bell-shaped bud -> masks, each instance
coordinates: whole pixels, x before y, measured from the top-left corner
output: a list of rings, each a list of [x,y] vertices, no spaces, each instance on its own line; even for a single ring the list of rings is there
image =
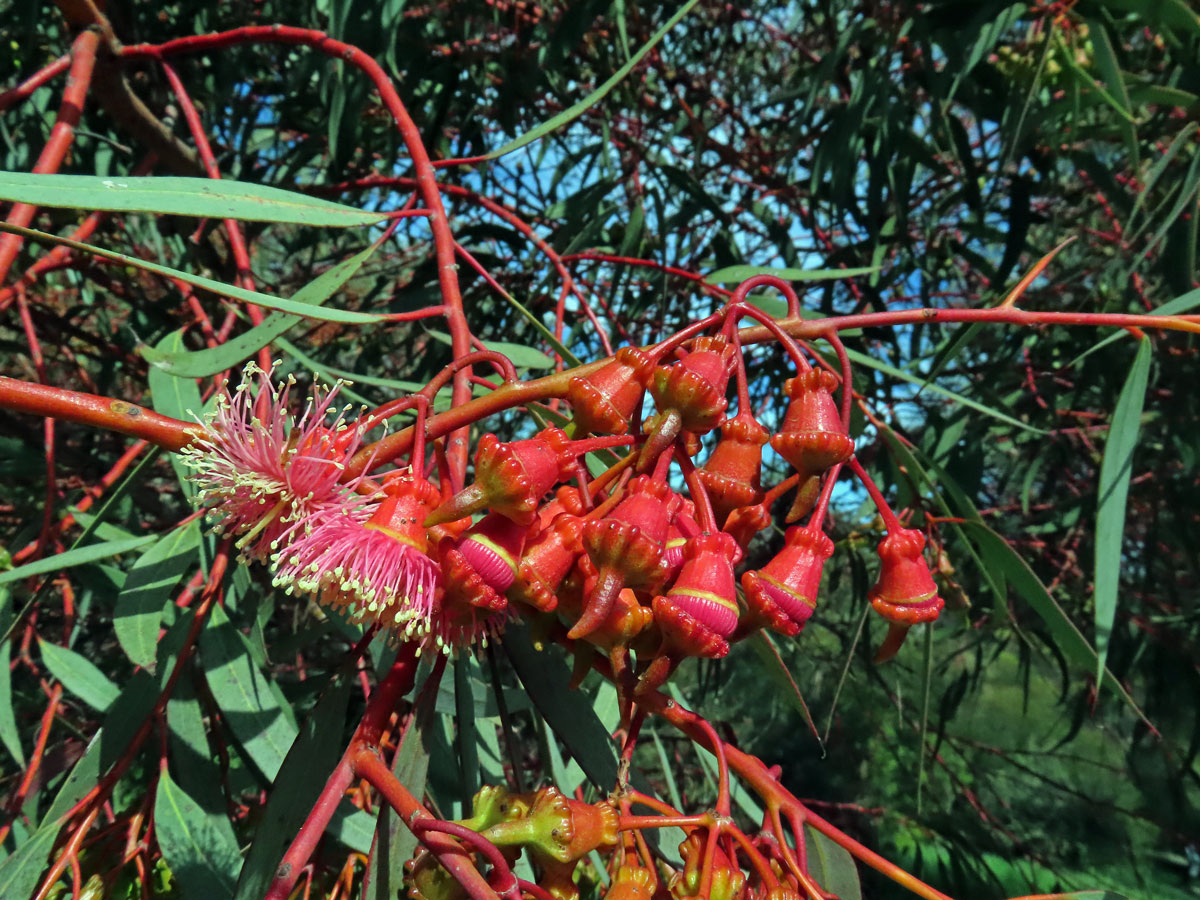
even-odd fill
[[[528,532],[527,528],[498,513],[491,513],[454,541],[445,541],[439,549],[445,606],[466,605],[491,611],[503,610],[506,605],[504,594],[514,582]]]
[[[732,536],[741,548],[747,548],[754,536],[770,526],[772,521],[770,513],[763,503],[759,503],[752,506],[738,508],[731,512],[726,520],[723,530]]]
[[[589,804],[568,798],[557,787],[547,786],[535,791],[525,816],[500,822],[487,829],[484,836],[498,847],[527,847],[539,861],[574,862],[596,849],[614,847],[619,839],[619,814],[608,802]]]
[[[589,434],[624,434],[628,432],[632,415],[639,409],[653,363],[649,355],[641,350],[627,346],[618,351],[613,360],[588,376],[571,378],[568,384],[567,398],[571,403],[578,435]]]
[[[888,534],[878,547],[881,567],[878,579],[867,595],[873,608],[891,624],[888,637],[876,655],[876,662],[890,659],[899,649],[910,626],[935,620],[945,606],[923,555],[925,540],[923,533],[915,529],[899,529]]]
[[[653,872],[649,869],[635,865],[623,865],[618,869],[604,900],[652,900],[657,882]]]
[[[667,537],[664,542],[662,560],[669,570],[668,582],[677,574],[683,562],[686,545],[693,538],[700,534],[701,530],[695,519],[695,506],[691,500],[684,499],[679,510],[668,529]]]
[[[701,534],[687,544],[682,567],[674,585],[666,595],[667,600],[722,638],[730,636],[736,628],[739,612],[736,597],[733,562],[739,551],[731,536],[722,532],[714,534]]]
[[[760,480],[762,448],[768,441],[768,432],[757,421],[749,411],[740,411],[738,415],[722,424],[722,436],[706,463],[697,474],[707,489],[718,525],[723,524],[733,510],[758,503],[763,497]]]
[[[563,512],[528,545],[520,561],[516,578],[508,593],[510,599],[517,600],[544,612],[554,611],[558,603],[557,590],[583,551],[582,541],[583,519]]]
[[[749,608],[768,622],[773,629],[782,634],[792,636],[801,630],[814,611],[824,563],[833,553],[833,543],[822,531],[809,527],[792,527],[786,532],[784,548],[761,569],[744,573],[741,580]]]
[[[568,477],[574,458],[567,435],[558,428],[550,428],[529,439],[502,444],[494,434],[486,434],[480,439],[475,458],[475,482],[439,506],[426,521],[427,527],[440,524],[488,509],[505,516],[522,525],[529,525],[535,520],[538,503],[551,487]]]
[[[838,409],[831,394],[838,384],[835,376],[823,370],[812,369],[788,380],[784,388],[791,400],[780,431],[770,439],[771,446],[795,468],[800,476],[799,496],[810,509],[818,493],[814,480],[833,465],[847,460],[854,452],[854,440],[843,430]],[[787,519],[792,521],[806,513],[807,509],[796,510],[795,504]]]
[[[601,519],[589,521],[584,527],[583,540],[586,556],[580,561],[590,582],[582,616],[568,634],[573,639],[582,638],[605,621],[619,591],[624,587],[654,590],[665,580],[668,571],[662,561],[663,546],[670,525],[680,508],[683,500],[665,484],[645,476],[637,476],[628,483],[625,496],[609,515]]]
[[[733,346],[722,336],[696,338],[691,349],[680,361],[668,366],[660,366],[655,369],[649,388],[659,410],[678,410],[681,428],[700,434],[710,431],[721,423],[728,402],[725,395],[732,369],[735,352]]]
[[[686,840],[679,845],[679,852],[684,861],[684,868],[673,876],[669,884],[669,890],[673,900],[700,899],[707,840],[699,829],[689,834]],[[711,857],[712,875],[708,893],[702,900],[736,900],[741,897],[746,884],[746,876],[735,862],[718,845]]]

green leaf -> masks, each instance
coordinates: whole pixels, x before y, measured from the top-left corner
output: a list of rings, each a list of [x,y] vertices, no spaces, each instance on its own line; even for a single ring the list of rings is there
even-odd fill
[[[843,900],[862,900],[861,887],[855,862],[849,852],[809,825],[804,826],[809,874],[824,891]]]
[[[556,364],[552,358],[535,348],[525,345],[502,341],[481,341],[486,348],[500,353],[507,357],[516,368],[537,369],[551,369]],[[440,342],[452,346],[452,339],[447,333],[429,328],[428,333]]]
[[[500,148],[486,155],[484,159],[495,159],[520,148],[536,140],[579,117],[611,92],[613,88],[631,72],[634,68],[667,33],[695,6],[698,0],[688,0],[633,56],[596,90],[567,109]]]
[[[1148,339],[1143,338],[1117,401],[1107,439],[1099,477],[1099,500],[1095,540],[1094,612],[1096,633],[1097,681],[1102,677],[1115,615],[1120,576],[1126,505],[1132,469],[1132,456],[1137,444],[1151,360],[1151,345]]]
[[[306,304],[242,288],[112,251],[58,236],[6,223],[0,221],[0,230],[30,238],[37,241],[70,247],[82,253],[91,254],[110,261],[148,271],[165,277],[179,280],[222,296],[315,320],[355,324],[370,324],[387,320],[388,316],[332,309],[322,309]]]
[[[164,535],[135,562],[117,599],[112,623],[118,640],[129,659],[136,665],[153,670],[163,609],[172,599],[170,592],[182,575],[198,564],[201,533],[199,520],[194,519],[182,527]]]
[[[253,663],[249,648],[220,606],[214,606],[207,626],[200,634],[200,647],[203,666],[210,689],[230,728],[266,781],[273,782],[298,733],[290,710],[282,706],[263,675]]]
[[[959,525],[974,541],[990,564],[1002,571],[1009,582],[1042,620],[1051,636],[1067,658],[1081,671],[1093,676],[1097,670],[1097,655],[1084,636],[1050,594],[1029,566],[1003,537],[981,522],[965,521]],[[1103,683],[1117,692],[1141,719],[1148,721],[1132,697],[1109,670],[1105,668]]]
[[[37,206],[120,212],[142,212],[221,219],[285,223],[324,227],[347,227],[368,225],[387,219],[387,213],[368,211],[274,187],[227,180],[183,177],[122,177],[103,178],[94,176],[0,172],[0,200],[29,203]]]
[[[167,352],[157,348],[140,347],[139,352],[151,365],[151,378],[156,369],[176,376],[207,377],[237,366],[302,321],[302,317],[273,312],[261,323],[215,347],[194,351]],[[354,256],[335,265],[301,288],[291,297],[291,301],[319,307],[358,273],[362,266],[382,243],[382,239]]]
[[[265,894],[291,838],[296,834],[339,759],[347,707],[353,680],[341,677],[321,697],[280,767],[236,887],[236,900],[257,900]]]
[[[33,576],[62,570],[108,558],[132,551],[156,540],[155,534],[131,538],[104,542],[86,546],[34,561],[0,573],[0,585]]]
[[[235,836],[227,819],[209,817],[197,803],[174,783],[165,768],[160,771],[154,807],[155,834],[163,855],[173,874],[175,882],[187,900],[213,900],[232,897],[234,884],[241,861]]]
[[[91,661],[71,650],[39,639],[39,646],[43,662],[52,675],[63,685],[66,690],[100,712],[106,711],[118,696],[120,690]]]
[[[57,820],[42,825],[11,854],[0,863],[0,897],[25,898],[32,896],[47,865],[49,855],[57,838],[63,822]]]
[[[21,769],[25,768],[26,762],[15,717],[11,686],[10,658],[12,645],[5,641],[0,644],[0,739]]]
[[[375,833],[363,889],[363,900],[390,900],[403,895],[404,877],[404,863],[412,857],[417,847],[417,840],[411,831],[389,806],[384,804],[375,826]],[[431,702],[417,708],[404,732],[392,766],[392,772],[414,797],[423,797],[425,792],[432,746],[431,726],[435,704]]]
[[[704,283],[712,285],[739,283],[759,274],[772,275],[786,281],[818,281],[861,276],[880,271],[879,267],[855,267],[839,269],[814,269],[810,270],[790,268],[776,268],[764,266],[735,265],[716,270],[704,278]]]

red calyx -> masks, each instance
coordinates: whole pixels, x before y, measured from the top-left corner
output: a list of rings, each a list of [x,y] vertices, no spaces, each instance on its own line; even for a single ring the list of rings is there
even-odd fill
[[[732,369],[735,350],[723,336],[697,338],[688,352],[676,364],[655,368],[649,388],[660,411],[678,410],[682,428],[701,435],[720,425],[728,404],[725,395]]]
[[[428,548],[428,536],[423,523],[440,498],[440,491],[425,478],[393,477],[384,482],[385,497],[364,527],[382,531],[422,552],[426,552]]]
[[[527,547],[520,561],[516,578],[509,590],[510,597],[544,612],[554,611],[558,602],[557,591],[584,549],[581,542],[584,520],[563,512]]]
[[[812,479],[817,478],[833,465],[847,460],[854,453],[854,442],[842,427],[839,412],[831,394],[838,384],[836,377],[826,371],[813,369],[786,381],[785,388],[791,400],[780,432],[770,439],[771,446],[800,473],[800,497],[805,498],[802,505],[810,508],[817,495]],[[809,510],[794,508],[788,518],[793,521]]]
[[[872,607],[891,624],[887,638],[876,653],[875,662],[882,662],[894,656],[902,644],[909,628],[913,625],[936,620],[944,606],[944,601],[938,596],[936,584],[923,556],[925,537],[920,531],[913,529],[902,529],[891,533],[881,542],[878,550],[881,562],[879,578],[868,594]]]
[[[768,442],[768,433],[748,411],[742,411],[735,417],[725,422],[722,428],[722,436],[709,458],[697,474],[707,489],[718,524],[723,524],[734,509],[755,504],[763,498],[760,479],[762,446]]]
[[[663,545],[670,525],[681,506],[683,500],[664,483],[655,481],[647,476],[637,476],[626,486],[626,496],[609,515],[602,519],[590,521],[584,526],[583,539],[586,555],[580,562],[589,581],[583,615],[568,634],[575,639],[585,636],[605,621],[619,591],[624,587],[654,590],[665,580],[667,569],[662,560]]]
[[[499,513],[491,513],[455,541],[444,541],[439,551],[446,605],[464,604],[493,611],[500,611],[506,607],[505,593],[514,582],[528,530]]]
[[[744,572],[741,580],[749,607],[768,622],[775,631],[788,636],[797,634],[814,612],[824,563],[833,553],[833,543],[822,531],[808,527],[792,527],[786,532],[784,548],[760,570]]]
[[[612,361],[587,377],[575,377],[569,380],[567,396],[572,406],[578,434],[624,434],[628,432],[632,415],[639,409],[647,380],[653,364],[649,354],[635,348],[628,347],[620,349]]]
[[[867,595],[875,611],[894,624],[909,626],[937,619],[944,605],[923,554],[925,538],[923,533],[915,529],[903,529],[890,533],[880,544],[878,550],[882,566],[877,581]]]
[[[683,565],[673,587],[666,595],[667,600],[722,638],[728,637],[736,629],[739,613],[737,605],[733,566],[739,551],[733,539],[724,533],[698,535],[686,547]]]

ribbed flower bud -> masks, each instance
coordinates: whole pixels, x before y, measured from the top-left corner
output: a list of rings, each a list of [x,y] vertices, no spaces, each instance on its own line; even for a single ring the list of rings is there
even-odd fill
[[[583,519],[563,512],[528,545],[520,561],[516,578],[509,590],[509,597],[545,612],[553,611],[558,603],[557,590],[583,551],[582,541]]]
[[[567,398],[571,402],[578,434],[625,434],[629,429],[631,416],[639,408],[653,364],[648,354],[636,348],[626,347],[618,351],[613,360],[587,377],[572,377],[568,384]]]
[[[762,448],[768,441],[768,433],[749,411],[740,411],[738,415],[722,424],[722,436],[705,464],[697,473],[707,489],[718,525],[723,524],[734,509],[752,505],[760,501],[763,496],[760,480]]]
[[[925,535],[917,529],[901,529],[890,533],[881,543],[878,549],[881,565],[878,580],[868,593],[872,608],[891,623],[889,634],[876,656],[877,662],[889,659],[897,652],[909,627],[916,624],[930,622],[937,618],[944,606],[944,601],[938,595],[937,587],[923,555]]]
[[[466,605],[495,612],[506,607],[505,593],[514,582],[528,529],[497,513],[490,513],[455,541],[444,541],[439,551],[443,577],[444,606]]]
[[[680,508],[682,499],[665,484],[640,475],[627,484],[625,497],[607,517],[589,522],[584,527],[583,542],[587,554],[581,562],[590,585],[582,616],[568,634],[573,639],[582,638],[605,620],[619,591],[625,587],[655,591],[667,576],[667,570],[662,561],[663,546],[671,522]]]
[[[665,598],[670,602],[721,637],[728,637],[736,629],[739,613],[736,598],[733,561],[739,551],[731,536],[724,533],[698,535],[686,547],[682,569]]]
[[[674,900],[685,900],[689,898],[699,898],[706,853],[706,838],[698,831],[693,831],[679,847],[679,851],[684,861],[684,868],[671,879],[669,886],[670,893]],[[711,863],[712,869],[711,883],[708,894],[702,900],[734,900],[741,897],[746,884],[746,876],[719,846],[714,851]]]
[[[795,468],[800,475],[799,508],[795,505],[788,516],[789,522],[804,515],[816,500],[817,492],[814,480],[835,464],[844,462],[854,453],[854,440],[843,430],[838,409],[831,394],[838,384],[836,377],[829,372],[813,369],[786,381],[785,390],[791,399],[781,430],[770,439],[771,446]]]
[[[723,336],[696,338],[691,349],[680,361],[668,366],[660,366],[655,369],[649,388],[659,410],[664,411],[671,409],[678,411],[682,428],[700,434],[706,433],[720,424],[728,404],[725,395],[732,369],[735,350]]]
[[[475,458],[475,482],[439,506],[426,521],[427,527],[450,521],[488,509],[527,526],[535,520],[537,506],[548,490],[568,476],[575,457],[571,450],[571,443],[564,432],[556,428],[550,428],[529,439],[504,444],[493,434],[484,434],[480,440]]]
[[[833,543],[822,531],[808,527],[792,527],[786,532],[784,548],[761,569],[744,573],[741,580],[749,607],[764,619],[779,633],[790,636],[797,634],[814,612],[824,563],[833,553]]]
[[[604,900],[652,900],[656,881],[652,871],[640,866],[622,865],[617,872],[606,895]]]

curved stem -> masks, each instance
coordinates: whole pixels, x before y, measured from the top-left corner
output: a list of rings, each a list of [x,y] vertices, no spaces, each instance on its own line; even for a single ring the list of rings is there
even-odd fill
[[[898,519],[880,490],[872,478],[863,468],[854,455],[845,463],[859,479],[870,496],[881,516],[889,533],[900,530],[902,527]]]

